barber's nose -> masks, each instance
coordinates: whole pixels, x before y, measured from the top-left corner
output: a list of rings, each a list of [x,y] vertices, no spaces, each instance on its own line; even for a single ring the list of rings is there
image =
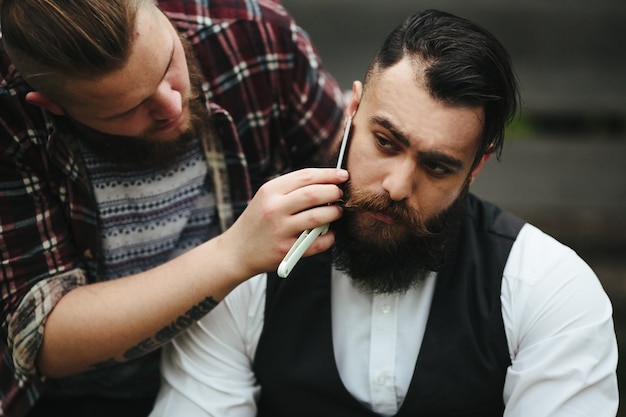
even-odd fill
[[[182,96],[177,90],[172,89],[168,83],[162,83],[152,99],[152,108],[150,113],[153,118],[157,120],[162,120],[173,119],[177,117],[182,113],[183,109]]]
[[[396,201],[402,201],[410,198],[415,191],[416,185],[416,169],[414,162],[406,160],[400,163],[396,163],[392,164],[383,181],[382,187],[388,194],[391,200]]]

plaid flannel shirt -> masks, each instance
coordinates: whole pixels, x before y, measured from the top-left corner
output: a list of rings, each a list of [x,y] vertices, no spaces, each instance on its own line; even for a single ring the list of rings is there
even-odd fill
[[[286,171],[306,165],[323,141],[334,136],[342,118],[342,93],[336,83],[323,69],[315,47],[276,0],[221,0],[203,1],[164,0],[157,2],[179,31],[191,41],[205,78],[204,92],[218,137],[204,149],[214,182],[220,219],[224,229],[243,210],[251,195],[263,182]],[[77,148],[55,134],[54,123],[44,111],[25,102],[25,95],[30,89],[1,48],[0,59],[0,279],[2,317],[0,348],[0,415],[25,416],[46,385],[37,375],[34,362],[42,340],[45,319],[59,299],[74,287],[98,281],[99,233],[96,203]]]

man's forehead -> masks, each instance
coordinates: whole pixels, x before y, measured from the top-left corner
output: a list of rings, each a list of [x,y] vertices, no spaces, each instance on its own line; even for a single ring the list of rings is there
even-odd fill
[[[375,76],[369,80],[368,87],[364,89],[359,108],[363,106],[370,126],[378,125],[386,129],[399,133],[398,137],[409,146],[418,145],[422,147],[438,147],[449,149],[458,156],[475,151],[482,136],[484,113],[482,108],[451,105],[432,97],[422,79],[423,69],[416,70],[414,63],[406,60],[384,69],[380,69]]]

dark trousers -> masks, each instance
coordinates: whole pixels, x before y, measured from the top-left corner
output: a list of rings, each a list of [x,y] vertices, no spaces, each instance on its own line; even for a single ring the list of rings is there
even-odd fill
[[[152,397],[147,398],[127,399],[115,399],[96,397],[76,397],[78,398],[56,399],[41,399],[26,417],[118,417],[146,417],[150,412],[156,399]]]

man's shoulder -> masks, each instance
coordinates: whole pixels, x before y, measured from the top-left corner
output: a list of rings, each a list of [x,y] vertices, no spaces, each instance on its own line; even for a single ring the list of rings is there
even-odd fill
[[[176,0],[157,0],[158,7],[171,19],[174,25],[183,30],[192,30],[201,27],[217,27],[226,25],[236,22],[250,22],[254,24],[261,22],[280,25],[285,24],[289,26],[291,22],[291,18],[279,1],[273,0],[212,0],[208,2],[198,0],[187,2]]]
[[[526,224],[520,232],[512,251],[519,263],[525,266],[518,269],[528,271],[528,276],[536,276],[540,270],[551,271],[564,267],[568,269],[580,270],[589,268],[585,261],[579,256],[575,250],[560,241],[555,237],[548,234],[532,224]]]
[[[14,157],[19,157],[16,146],[25,149],[33,145],[45,147],[47,139],[51,126],[42,109],[27,102],[25,97],[32,89],[15,69],[7,58],[0,61],[0,148],[5,149],[9,148]]]
[[[467,210],[468,214],[476,229],[481,230],[488,234],[512,240],[516,242],[516,246],[525,246],[544,249],[561,253],[575,253],[572,249],[561,242],[556,238],[548,234],[535,225],[532,224],[512,212],[502,208],[491,202],[482,199],[474,195],[470,194],[468,198]]]
[[[492,203],[482,199],[470,193],[467,199],[467,214],[476,229],[489,234],[515,240],[521,229],[527,222],[513,213],[502,208]]]

